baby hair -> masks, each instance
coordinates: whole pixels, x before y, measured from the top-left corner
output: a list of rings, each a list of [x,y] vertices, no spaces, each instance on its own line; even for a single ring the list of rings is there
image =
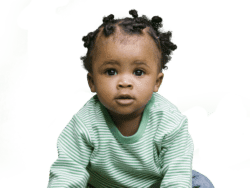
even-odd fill
[[[103,23],[93,32],[88,33],[88,35],[83,37],[81,41],[84,41],[84,47],[88,48],[87,55],[80,58],[83,63],[83,68],[87,70],[88,72],[92,74],[92,52],[96,39],[101,27],[103,27],[103,33],[106,38],[115,32],[116,27],[115,26],[116,24],[121,27],[124,32],[129,35],[141,35],[143,34],[142,30],[147,27],[149,27],[148,34],[153,38],[157,45],[157,46],[161,53],[161,62],[160,73],[162,70],[169,67],[165,66],[171,59],[170,54],[178,47],[170,41],[172,35],[171,31],[165,32],[158,31],[162,26],[162,18],[158,16],[154,16],[150,21],[144,14],[142,17],[138,17],[137,11],[133,9],[129,11],[129,14],[133,16],[133,18],[114,19],[113,13],[106,17],[103,17]]]

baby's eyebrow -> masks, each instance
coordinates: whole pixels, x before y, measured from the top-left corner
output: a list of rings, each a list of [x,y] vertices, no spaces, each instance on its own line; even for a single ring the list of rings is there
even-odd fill
[[[108,64],[115,65],[115,64],[119,66],[120,66],[120,63],[116,61],[112,60],[113,61],[105,61],[100,67],[104,66]],[[150,68],[147,64],[141,61],[137,61],[139,60],[135,61],[131,64],[135,64],[140,65],[138,64],[143,65],[144,65]]]

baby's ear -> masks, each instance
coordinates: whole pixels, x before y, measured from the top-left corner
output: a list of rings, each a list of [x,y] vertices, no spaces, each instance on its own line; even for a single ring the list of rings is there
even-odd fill
[[[162,72],[161,71],[158,75],[159,82],[159,86],[161,86],[162,83],[164,78],[164,73]]]
[[[92,76],[91,72],[90,74],[89,72],[87,75],[87,81],[91,80]]]
[[[88,84],[90,88],[91,92],[96,92],[95,88],[94,83],[93,77],[91,73],[88,73],[87,76]]]
[[[164,74],[163,73],[159,73],[157,77],[156,83],[154,88],[154,92],[158,92],[159,89],[162,83],[164,76]]]

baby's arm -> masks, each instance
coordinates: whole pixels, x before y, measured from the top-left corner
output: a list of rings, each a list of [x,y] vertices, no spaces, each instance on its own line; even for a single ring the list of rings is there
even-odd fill
[[[48,188],[57,187],[64,188],[73,187],[86,188],[89,177],[89,174],[86,169],[87,164],[88,165],[91,153],[92,153],[92,148],[89,143],[88,131],[84,126],[80,126],[81,124],[79,120],[76,115],[75,115],[59,136],[57,144],[58,152],[58,158],[52,165],[50,171],[50,176],[48,186]]]
[[[162,172],[164,176],[160,187],[177,188],[175,187],[182,188],[192,188],[192,166],[193,154],[194,148],[192,139],[188,132],[188,119],[184,118],[181,122],[179,128],[174,131],[173,130],[173,134],[165,137],[162,144],[162,150],[160,154],[162,163]]]

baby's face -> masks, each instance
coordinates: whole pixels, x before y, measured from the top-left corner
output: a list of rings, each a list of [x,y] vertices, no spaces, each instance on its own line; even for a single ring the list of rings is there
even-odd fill
[[[158,72],[159,61],[160,53],[153,39],[146,33],[144,37],[134,36],[125,36],[118,31],[116,31],[115,39],[112,35],[106,39],[104,37],[97,38],[96,48],[93,59],[93,75],[88,73],[91,79],[88,80],[91,91],[96,92],[99,100],[107,109],[113,115],[129,115],[141,113],[152,96],[153,92],[157,92],[162,82],[164,74]],[[115,99],[122,94],[127,94],[133,97],[130,104],[122,104],[119,99]]]

